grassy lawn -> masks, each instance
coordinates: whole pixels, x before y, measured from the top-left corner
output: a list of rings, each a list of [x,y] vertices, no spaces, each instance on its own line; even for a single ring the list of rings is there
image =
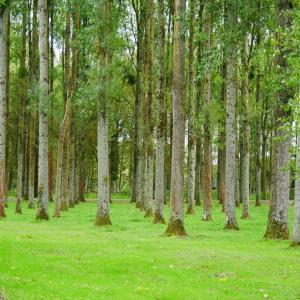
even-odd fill
[[[185,223],[189,237],[185,239],[161,236],[167,226],[163,225],[152,225],[150,219],[143,219],[143,214],[125,200],[118,200],[113,203],[111,209],[111,219],[114,226],[103,228],[97,228],[93,225],[96,209],[96,203],[90,200],[67,212],[63,212],[61,219],[52,219],[48,223],[34,220],[35,211],[25,209],[27,204],[23,203],[23,215],[15,215],[12,202],[7,210],[7,218],[0,221],[0,289],[9,300],[66,299],[176,299],[185,300],[200,299],[237,300],[274,299],[283,300],[300,299],[300,249],[290,248],[288,241],[267,241],[262,238],[265,230],[268,208],[264,206],[260,208],[251,207],[251,220],[239,220],[240,232],[223,232],[224,216],[220,212],[220,207],[215,207],[213,214],[213,222],[208,223],[201,221],[202,208],[197,208],[197,215],[187,216]],[[237,214],[242,215],[239,208]]]

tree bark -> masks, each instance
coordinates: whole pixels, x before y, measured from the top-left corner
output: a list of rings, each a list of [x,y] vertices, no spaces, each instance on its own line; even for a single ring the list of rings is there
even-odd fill
[[[7,102],[7,46],[7,26],[8,8],[7,1],[0,5],[0,218],[5,217],[5,190],[6,174],[5,170],[6,160],[6,134]]]
[[[295,185],[294,206],[294,217],[293,236],[293,242],[292,240],[293,245],[300,245],[300,171],[300,137],[298,134],[297,138],[296,159],[296,176]]]
[[[250,157],[249,136],[250,132],[249,123],[249,77],[248,54],[248,38],[247,33],[244,38],[243,53],[242,61],[243,67],[242,94],[243,121],[243,148],[242,163],[241,161],[242,167],[241,181],[242,199],[243,205],[242,214],[242,218],[247,219],[249,216],[249,189],[250,167]]]
[[[40,75],[40,80],[39,111],[39,148],[38,171],[38,202],[37,219],[42,219],[49,220],[48,207],[49,196],[48,181],[48,112],[48,43],[48,13],[47,0],[39,0],[38,6],[39,14],[39,53]]]
[[[204,153],[203,172],[204,188],[203,192],[204,197],[203,206],[203,220],[208,221],[212,220],[211,212],[212,210],[212,149],[211,122],[211,97],[212,99],[211,88],[210,54],[211,46],[211,16],[210,12],[206,11],[205,21],[203,26],[203,30],[205,34],[204,48],[206,53],[206,64],[204,74],[204,90],[205,104],[204,113],[205,117],[204,130]]]
[[[15,214],[22,214],[21,206],[21,202],[23,197],[23,184],[24,156],[24,140],[25,118],[25,110],[26,76],[27,72],[26,67],[26,46],[27,24],[27,4],[24,0],[22,3],[22,32],[21,53],[19,71],[19,106],[18,135],[17,174],[17,182],[16,201]]]
[[[38,80],[38,59],[37,55],[38,41],[38,25],[37,16],[38,4],[38,0],[33,0],[32,25],[32,44],[30,54],[30,81],[32,93],[30,105],[32,110],[29,116],[29,146],[28,161],[29,159],[28,168],[28,208],[34,209],[35,203],[34,199],[35,195],[35,185],[36,155],[36,125],[35,127],[36,119],[35,106],[36,102],[35,91],[37,90]]]
[[[194,214],[195,212],[194,208],[195,204],[195,178],[196,156],[196,144],[195,121],[195,110],[194,81],[194,38],[195,16],[195,1],[191,0],[190,3],[189,13],[190,15],[189,38],[189,93],[188,97],[189,105],[188,133],[188,203],[187,214]]]
[[[97,102],[98,106],[98,206],[95,224],[98,226],[111,225],[109,210],[110,194],[109,154],[109,139],[108,130],[109,126],[108,121],[108,102],[109,104],[108,83],[109,79],[108,74],[108,68],[110,61],[110,4],[110,0],[105,0],[102,7],[103,13],[102,17],[103,27],[103,35],[103,39],[101,39],[100,31],[98,34],[98,62],[99,82],[99,86],[103,87],[99,89]],[[106,74],[101,76],[101,72]]]
[[[274,239],[289,239],[288,219],[289,197],[290,169],[288,165],[289,164],[290,156],[289,150],[291,143],[289,135],[286,128],[290,126],[290,112],[287,108],[289,101],[292,97],[292,92],[284,80],[285,73],[280,71],[277,75],[278,77],[278,83],[281,87],[280,91],[277,94],[276,105],[274,117],[275,122],[274,127],[275,140],[273,142],[272,156],[271,199],[267,229],[265,234],[265,238]],[[290,50],[288,47],[286,37],[291,27],[291,17],[292,1],[288,0],[280,0],[278,4],[278,21],[279,29],[276,34],[276,38],[278,42],[277,67],[277,70],[286,70],[288,67],[288,63],[286,57]]]
[[[164,169],[165,165],[165,141],[166,119],[165,87],[165,74],[166,70],[165,61],[165,7],[163,1],[159,1],[157,11],[159,23],[158,34],[158,79],[157,108],[158,112],[157,135],[156,160],[155,189],[155,212],[153,222],[155,224],[159,223],[164,225],[165,221],[164,217],[165,179]]]
[[[172,151],[171,189],[170,206],[171,204],[170,216],[169,223],[166,232],[167,235],[177,235],[182,236],[186,235],[184,224],[184,156],[185,133],[184,110],[184,54],[183,19],[185,11],[185,0],[174,0],[174,21],[173,44],[173,91],[172,95],[173,113],[173,128]]]
[[[230,35],[230,41],[227,50],[227,74],[226,103],[226,177],[225,200],[225,212],[226,216],[225,229],[231,229],[238,230],[238,226],[236,220],[235,201],[236,191],[235,193],[236,175],[236,143],[237,138],[236,129],[236,113],[237,91],[237,70],[236,51],[237,53],[236,44],[236,34],[235,30],[236,24],[236,3],[229,2],[227,7],[228,19],[228,31]]]

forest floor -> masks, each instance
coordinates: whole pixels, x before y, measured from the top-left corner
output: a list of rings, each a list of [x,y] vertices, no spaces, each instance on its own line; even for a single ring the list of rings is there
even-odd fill
[[[123,300],[127,299],[214,300],[272,299],[283,300],[300,299],[300,249],[290,247],[290,241],[267,241],[263,239],[269,207],[265,206],[257,208],[251,205],[251,220],[238,220],[241,231],[231,232],[223,231],[224,219],[219,206],[214,206],[212,223],[201,221],[202,208],[198,206],[196,215],[186,217],[185,226],[189,235],[186,239],[162,236],[167,226],[151,224],[151,219],[144,219],[143,214],[126,200],[115,200],[111,207],[111,218],[113,226],[99,229],[93,225],[96,211],[96,202],[91,200],[61,214],[61,218],[43,222],[34,220],[35,210],[26,209],[26,203],[23,203],[23,215],[15,215],[13,202],[9,204],[6,220],[0,220],[0,290],[8,300],[67,299],[110,299]],[[239,207],[237,215],[242,215]]]

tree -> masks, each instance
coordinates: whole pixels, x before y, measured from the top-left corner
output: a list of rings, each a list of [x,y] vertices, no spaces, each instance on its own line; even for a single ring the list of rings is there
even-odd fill
[[[189,93],[188,97],[189,105],[188,128],[188,203],[187,214],[194,214],[195,198],[195,178],[196,156],[196,143],[195,120],[195,105],[194,86],[195,82],[194,77],[194,44],[195,10],[195,0],[190,1],[189,16],[190,20],[189,31]]]
[[[299,245],[300,243],[300,179],[299,175],[300,165],[300,139],[298,135],[297,139],[296,156],[296,177],[295,186],[294,207],[294,223],[293,242],[292,240],[293,245]]]
[[[7,77],[7,56],[7,19],[8,8],[7,1],[2,2],[4,3],[0,3],[0,218],[6,216],[5,211],[5,185],[6,177],[5,179],[6,171],[5,173],[6,149],[6,114],[7,106],[6,108]]]
[[[225,229],[233,229],[238,230],[238,226],[236,221],[235,202],[235,194],[236,170],[236,147],[237,143],[236,124],[236,112],[237,90],[237,79],[236,36],[235,28],[236,26],[236,6],[235,1],[227,1],[227,8],[228,22],[227,24],[230,37],[228,42],[227,53],[227,70],[226,113],[226,177],[225,200],[225,212],[226,216]]]
[[[98,206],[95,224],[99,226],[107,225],[111,225],[109,213],[110,190],[109,183],[110,185],[109,172],[109,156],[108,115],[109,92],[108,89],[108,69],[110,61],[110,17],[110,0],[105,0],[102,9],[103,29],[98,25],[99,31],[102,29],[103,33],[98,32],[97,40],[98,52],[98,56],[99,88],[97,100],[98,108]],[[100,24],[100,19],[98,21]]]
[[[211,61],[210,57],[211,45],[211,37],[212,31],[210,7],[206,7],[205,12],[205,19],[203,27],[203,30],[206,36],[205,37],[204,47],[206,56],[206,61],[204,73],[204,96],[205,100],[204,113],[205,117],[204,130],[204,166],[203,170],[204,184],[203,219],[205,221],[210,221],[212,218],[211,214],[212,206],[212,150],[211,115],[212,102],[211,83]]]
[[[154,224],[158,223],[165,224],[164,215],[164,201],[165,197],[164,193],[165,183],[164,177],[165,177],[164,171],[165,167],[165,136],[166,124],[165,81],[165,74],[166,70],[165,63],[165,7],[163,1],[159,1],[157,11],[159,23],[158,48],[158,87],[157,100],[158,112],[157,135],[156,154],[156,158],[155,191],[155,204],[156,204],[153,222]]]
[[[290,100],[293,96],[291,88],[284,79],[285,73],[280,71],[277,74],[279,88],[276,97],[276,105],[274,113],[274,130],[275,138],[273,142],[272,157],[272,169],[271,180],[272,184],[271,189],[271,199],[268,223],[265,235],[265,238],[274,239],[289,239],[288,218],[289,196],[290,172],[288,165],[290,158],[289,150],[291,143],[288,131],[290,124],[290,110],[288,106]],[[278,15],[277,19],[278,25],[278,29],[276,33],[276,38],[278,47],[277,62],[277,70],[287,70],[288,66],[287,55],[290,50],[287,37],[291,26],[291,9],[293,8],[292,1],[288,0],[280,0],[277,5]]]
[[[24,122],[25,116],[25,108],[26,86],[27,73],[26,64],[26,46],[27,24],[27,8],[26,10],[27,3],[24,1],[22,1],[22,34],[21,51],[19,71],[19,108],[18,141],[18,156],[17,161],[18,165],[17,174],[17,191],[15,213],[18,214],[22,214],[21,206],[21,202],[23,195],[23,172],[25,156],[24,134],[25,126]]]
[[[39,147],[38,170],[38,202],[37,219],[42,219],[49,220],[48,207],[49,194],[48,185],[48,13],[47,0],[39,0],[38,6],[39,16],[39,63],[40,67],[39,106]]]
[[[174,0],[174,18],[173,41],[173,91],[172,95],[173,117],[172,155],[171,176],[171,188],[170,203],[171,207],[169,223],[166,232],[167,235],[177,235],[182,236],[186,235],[184,224],[184,201],[183,197],[184,181],[184,144],[185,140],[184,123],[184,36],[183,19],[185,11],[185,0]]]
[[[248,38],[247,33],[244,38],[243,49],[242,65],[243,69],[242,90],[242,97],[243,119],[243,151],[242,160],[241,165],[242,163],[241,185],[243,206],[242,218],[247,219],[249,216],[249,180],[250,172],[249,174],[250,166],[250,160],[249,137],[249,111],[249,77],[248,54]]]

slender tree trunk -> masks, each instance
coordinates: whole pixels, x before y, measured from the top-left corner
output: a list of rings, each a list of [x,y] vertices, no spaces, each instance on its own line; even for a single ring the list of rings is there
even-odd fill
[[[222,212],[225,212],[225,202],[226,170],[226,133],[225,129],[226,125],[226,118],[225,109],[223,110],[221,116],[219,126],[219,139],[218,158],[219,178],[218,182],[219,196],[219,203],[222,204]],[[220,99],[222,107],[226,108],[226,83],[227,63],[225,57],[222,59],[224,60],[221,69],[222,79],[222,83]]]
[[[225,200],[225,210],[226,216],[225,229],[233,229],[237,230],[238,226],[236,221],[235,200],[236,167],[236,143],[237,138],[236,129],[236,113],[237,91],[237,80],[236,41],[235,26],[236,28],[236,4],[230,2],[227,7],[228,19],[228,30],[231,37],[227,50],[227,80],[226,103],[226,177]]]
[[[189,105],[188,135],[188,203],[187,214],[194,214],[195,198],[195,178],[196,156],[196,144],[195,121],[195,108],[194,85],[194,38],[195,16],[195,0],[190,0],[190,17],[189,40],[189,93],[188,97]]]
[[[281,86],[281,90],[277,94],[277,99],[274,118],[275,122],[274,127],[275,128],[274,133],[276,138],[273,142],[272,159],[272,174],[271,180],[272,184],[271,188],[271,201],[267,229],[265,234],[265,238],[276,239],[289,239],[288,219],[289,197],[290,169],[288,166],[290,158],[289,150],[291,143],[289,134],[284,127],[290,126],[290,112],[287,108],[288,101],[292,98],[292,92],[289,87],[285,82],[284,78],[285,74],[281,72],[277,74]],[[278,5],[278,24],[280,29],[277,33],[276,38],[278,42],[277,67],[277,70],[286,70],[288,67],[288,63],[286,58],[289,51],[287,47],[286,40],[287,33],[291,27],[291,17],[292,1],[288,0],[281,0]]]
[[[248,38],[247,34],[244,38],[243,61],[243,70],[242,93],[242,97],[243,119],[243,152],[241,166],[242,164],[241,184],[242,196],[243,208],[241,217],[245,219],[249,217],[249,189],[250,167],[250,158],[249,135],[250,133],[249,124],[249,73],[248,68],[249,70],[248,63]]]
[[[66,104],[64,118],[60,127],[60,131],[58,144],[57,157],[56,179],[55,192],[55,202],[54,217],[59,218],[63,199],[64,195],[63,194],[63,175],[64,173],[62,169],[63,169],[63,151],[64,143],[68,129],[70,124],[71,106],[71,102],[70,98],[68,98]]]
[[[5,179],[6,171],[5,173],[6,155],[6,128],[7,98],[7,64],[7,28],[8,6],[6,2],[0,5],[0,218],[5,217],[5,185],[6,177]]]
[[[18,163],[17,172],[17,182],[16,201],[15,214],[21,214],[22,212],[21,207],[21,203],[23,195],[23,184],[24,156],[24,139],[25,117],[25,112],[26,74],[27,73],[26,68],[26,46],[27,24],[27,3],[23,0],[22,7],[23,12],[22,17],[22,31],[21,54],[19,72],[19,110],[18,133],[18,144],[17,165]]]
[[[30,82],[33,95],[30,100],[30,105],[32,109],[29,116],[29,137],[28,170],[28,208],[35,209],[35,203],[34,199],[35,195],[35,181],[36,159],[36,119],[35,106],[36,102],[35,91],[37,90],[38,80],[38,59],[37,55],[38,41],[38,24],[37,20],[38,0],[33,0],[32,25],[32,44],[30,54]]]
[[[204,89],[205,105],[204,112],[205,116],[204,131],[204,159],[203,172],[204,186],[203,217],[203,221],[208,221],[212,220],[211,212],[212,210],[212,149],[211,122],[211,97],[212,99],[211,90],[210,52],[211,48],[211,15],[207,10],[203,27],[204,32],[206,35],[204,45],[205,50],[206,54],[206,64],[204,74]]]
[[[35,116],[35,112],[31,112],[30,114],[29,125],[29,156],[29,178],[28,189],[29,195],[28,208],[32,209],[35,207],[34,196],[34,190],[35,170],[35,121],[36,123]]]
[[[84,133],[83,129],[81,129],[80,136],[80,153],[79,172],[79,201],[81,202],[85,202],[84,191],[85,193],[85,164],[84,145]]]
[[[169,223],[166,232],[167,235],[177,235],[182,236],[186,235],[184,224],[184,163],[184,146],[185,142],[184,117],[184,48],[183,25],[183,18],[185,11],[185,0],[174,0],[174,21],[173,44],[173,93],[172,97],[173,109],[173,127],[172,150],[172,161],[171,184],[171,194],[170,201],[171,207]]]
[[[196,139],[196,151],[195,174],[195,202],[196,206],[200,206],[201,202],[201,181],[202,177],[201,170],[201,166],[203,159],[203,148],[202,135],[201,131],[197,132]],[[202,73],[201,68],[197,68],[197,72],[196,87],[197,91],[196,98],[196,117],[198,118],[202,108],[201,100],[202,80]],[[199,4],[198,17],[199,29],[198,34],[202,34],[203,18],[203,14],[204,6],[203,1]],[[202,42],[200,38],[197,47],[197,64],[200,66],[202,63]]]
[[[134,9],[135,9],[137,28],[137,73],[136,88],[135,111],[135,133],[136,145],[134,155],[134,159],[135,163],[134,168],[133,181],[132,202],[136,201],[136,207],[141,209],[142,205],[142,153],[142,149],[143,145],[142,138],[142,110],[143,88],[143,76],[144,40],[145,16],[145,1],[141,0],[140,7],[135,6]]]
[[[300,245],[300,175],[299,177],[300,173],[299,174],[300,168],[300,137],[298,134],[297,136],[297,140],[296,161],[296,178],[295,185],[294,206],[294,219],[293,242],[292,240],[293,245]],[[298,128],[299,130],[299,125]]]
[[[4,200],[6,208],[8,205],[8,180],[5,179],[8,178],[9,171],[8,173],[9,149],[9,129],[7,125],[9,121],[9,114],[10,92],[10,48],[11,44],[10,39],[10,31],[11,26],[10,21],[10,0],[6,0],[6,16],[7,14],[6,31],[6,139],[5,146],[6,144],[5,162],[5,166],[4,195]],[[1,214],[0,212],[0,216],[1,218]]]
[[[50,123],[49,132],[49,137],[52,138],[53,136],[54,127],[53,104],[54,96],[53,98],[54,84],[54,4],[55,6],[54,0],[49,0],[50,2],[49,13],[50,11],[50,35],[51,39],[50,46],[50,57],[49,68],[50,66],[49,75],[49,84],[50,114],[49,119]],[[54,168],[54,157],[53,152],[54,152],[52,144],[50,142],[49,149],[48,160],[49,168],[48,173],[49,171],[49,199],[52,203],[53,199],[53,190]]]
[[[165,7],[163,1],[159,1],[157,10],[159,23],[158,48],[158,92],[157,97],[158,113],[157,136],[156,158],[155,191],[155,212],[153,221],[154,225],[158,223],[163,224],[165,223],[164,214],[164,198],[165,176],[164,172],[165,162],[165,141],[166,119],[165,87],[165,74],[166,70],[165,63]]]
[[[109,173],[109,144],[108,127],[109,129],[108,120],[108,109],[109,97],[107,84],[109,80],[107,73],[103,76],[99,77],[99,86],[103,85],[103,91],[98,91],[98,166],[98,206],[95,224],[98,226],[111,225],[109,212],[110,192],[109,182],[110,184]],[[98,32],[98,69],[99,73],[102,71],[106,72],[109,65],[110,59],[110,0],[105,0],[103,6],[103,16],[102,20],[103,24],[103,40],[100,39],[100,32]]]
[[[49,220],[48,209],[49,194],[48,183],[48,104],[47,106],[48,100],[48,13],[47,0],[39,0],[38,6],[39,14],[39,48],[40,80],[39,111],[39,148],[38,171],[38,202],[37,219],[42,219]]]
[[[146,13],[146,33],[145,37],[146,41],[146,81],[147,85],[146,102],[146,115],[145,138],[145,143],[147,156],[146,157],[147,161],[146,178],[145,208],[145,217],[153,217],[152,205],[153,199],[153,159],[154,155],[153,138],[153,123],[152,119],[153,91],[153,39],[154,35],[153,28],[153,23],[154,5],[153,0],[147,0]]]

